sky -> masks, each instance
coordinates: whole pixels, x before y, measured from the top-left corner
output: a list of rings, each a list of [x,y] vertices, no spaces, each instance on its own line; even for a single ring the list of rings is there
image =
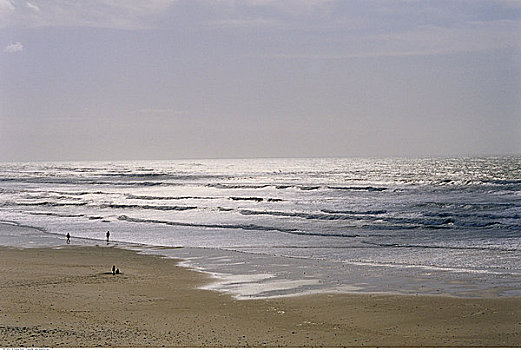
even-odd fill
[[[508,155],[521,155],[521,0],[29,0],[0,0],[0,161],[179,159],[186,158],[317,157],[387,157]]]

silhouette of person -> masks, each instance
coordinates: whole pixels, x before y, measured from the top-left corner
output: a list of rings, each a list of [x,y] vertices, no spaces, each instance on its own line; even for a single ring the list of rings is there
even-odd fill
[[[120,271],[118,267],[115,272],[116,274],[120,274]]]
[[[70,233],[67,233],[66,238],[67,236],[67,244],[71,243],[70,242]]]
[[[110,233],[111,232],[107,231],[106,235],[107,245],[109,243],[109,239]]]
[[[112,274],[114,275],[116,272],[116,268],[114,264],[112,267]]]

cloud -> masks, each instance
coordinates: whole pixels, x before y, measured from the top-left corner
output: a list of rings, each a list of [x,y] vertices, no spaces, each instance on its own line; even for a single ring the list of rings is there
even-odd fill
[[[11,1],[9,0],[0,0],[0,14],[4,14],[15,10],[15,8]]]
[[[169,29],[182,27],[188,38],[191,32],[210,30],[239,33],[243,28],[246,33],[255,32],[255,38],[259,38],[259,45],[251,45],[254,49],[258,48],[262,55],[283,57],[338,58],[385,56],[418,55],[517,47],[521,46],[521,0],[439,0],[435,1],[415,0],[255,0],[46,0],[0,0],[0,27],[90,27],[134,30],[149,29],[161,25]]]
[[[8,21],[12,14],[14,13],[16,9],[12,2],[9,0],[0,0],[0,27],[4,27],[7,26]]]
[[[26,2],[26,7],[32,10],[33,11],[40,12],[40,8],[36,5],[32,3],[28,2]]]
[[[23,51],[24,47],[23,46],[20,42],[15,42],[17,43],[12,43],[8,45],[4,48],[4,52],[7,53],[14,53]]]
[[[154,27],[154,20],[160,17],[176,3],[180,3],[179,10],[190,8],[196,9],[201,13],[209,13],[208,24],[213,25],[221,24],[226,27],[269,25],[276,19],[304,16],[315,16],[324,6],[335,2],[335,0],[181,0],[77,0],[19,1],[20,4],[12,0],[0,0],[0,17],[6,15],[8,21],[0,20],[0,27],[61,27],[65,26],[125,29],[141,29]]]
[[[7,17],[8,21],[0,20],[0,27],[60,27],[65,26],[128,29],[140,29],[148,27],[150,18],[162,13],[178,0],[91,0],[87,1],[81,0],[52,0],[41,3],[25,1],[24,6],[16,6],[9,0],[0,0],[0,18]]]

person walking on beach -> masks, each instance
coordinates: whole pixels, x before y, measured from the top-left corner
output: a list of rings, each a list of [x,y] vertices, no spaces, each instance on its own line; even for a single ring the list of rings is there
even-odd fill
[[[70,244],[70,233],[67,233],[66,238],[67,236],[67,244]]]
[[[109,243],[109,239],[110,233],[111,232],[107,231],[106,235],[107,245]]]

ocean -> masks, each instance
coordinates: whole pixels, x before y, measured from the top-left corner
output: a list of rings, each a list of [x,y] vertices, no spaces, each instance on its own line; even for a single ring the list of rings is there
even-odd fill
[[[0,244],[25,247],[42,246],[64,247],[67,233],[72,234],[71,244],[105,244],[105,233],[110,230],[110,244],[139,250],[143,253],[183,259],[183,265],[213,274],[216,278],[209,288],[231,293],[240,298],[274,297],[322,292],[356,292],[454,295],[465,297],[521,295],[521,157],[485,157],[475,158],[371,159],[367,158],[192,160],[155,161],[0,163],[0,221],[12,228],[1,231]]]

